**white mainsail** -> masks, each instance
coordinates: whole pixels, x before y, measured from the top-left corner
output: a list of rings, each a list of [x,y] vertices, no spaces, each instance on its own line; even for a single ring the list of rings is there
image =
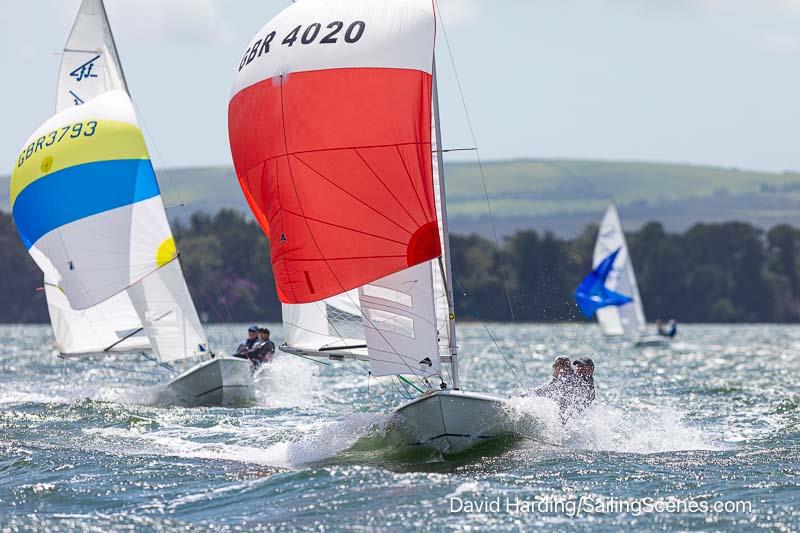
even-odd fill
[[[606,281],[606,288],[632,298],[632,302],[619,306],[610,306],[597,309],[597,317],[604,334],[609,335],[624,335],[637,338],[643,334],[646,328],[646,321],[631,258],[627,246],[621,222],[617,211],[614,205],[610,205],[606,211],[600,225],[593,256],[593,268],[597,267],[610,254],[619,249],[613,268]]]
[[[139,160],[138,166],[134,165],[134,192],[123,192],[120,197],[135,200],[127,205],[122,201],[87,210],[87,217],[56,226],[29,249],[44,273],[48,307],[59,352],[64,355],[151,350],[159,360],[170,361],[205,353],[207,343],[182,273],[157,184],[153,176],[154,195],[139,202],[139,189],[153,171],[129,97],[123,72],[102,0],[83,0],[63,52],[58,81],[56,115],[41,128],[42,132],[76,122],[101,128],[103,136],[86,139],[89,129],[74,137],[86,145],[42,150],[42,175],[22,176],[17,192],[39,179],[97,160]],[[49,147],[46,140],[42,146],[35,146],[32,159],[37,159],[36,150]],[[43,180],[41,198],[49,193]],[[77,150],[93,156],[76,156]],[[111,129],[119,133],[109,136]]]
[[[59,72],[56,110],[60,111],[66,108],[84,103],[96,96],[108,91],[117,89],[127,91],[127,86],[103,2],[102,0],[83,0],[63,51]]]
[[[339,356],[350,356],[366,360],[367,356],[357,289],[319,301],[303,304],[282,304],[283,332],[286,350],[311,354],[335,354]]]
[[[150,349],[150,343],[142,328],[141,323],[127,292],[122,292],[99,305],[81,311],[72,309],[64,293],[55,285],[45,284],[45,290],[50,318],[58,352],[65,356],[79,356],[106,352],[121,353],[146,351]]]

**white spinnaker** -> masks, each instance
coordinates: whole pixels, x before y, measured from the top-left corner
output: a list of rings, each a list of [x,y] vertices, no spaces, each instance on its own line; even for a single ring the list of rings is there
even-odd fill
[[[615,206],[610,205],[602,219],[593,256],[593,268],[597,267],[601,261],[616,250],[620,250],[605,285],[609,289],[632,298],[633,302],[620,306],[610,306],[602,308],[597,311],[597,318],[605,335],[626,335],[630,337],[640,337],[646,329],[646,322],[633,267],[625,239],[621,222]]]
[[[143,330],[138,316],[126,291],[111,298],[99,306],[92,307],[82,311],[73,310],[63,292],[53,285],[46,284],[45,289],[49,313],[57,348],[61,355],[70,356],[97,354],[105,352],[122,353],[140,352],[150,349],[150,343]]]
[[[208,344],[198,316],[187,287],[177,257],[133,286],[128,291],[149,339],[154,354],[159,361],[166,362],[184,359],[208,353]]]
[[[390,275],[358,289],[371,373],[375,376],[402,374],[412,374],[422,377],[440,374],[440,361],[433,294],[432,263],[427,262]]]
[[[84,103],[98,95],[116,89],[127,91],[127,86],[106,13],[102,0],[83,0],[63,51],[58,80],[56,111]]]

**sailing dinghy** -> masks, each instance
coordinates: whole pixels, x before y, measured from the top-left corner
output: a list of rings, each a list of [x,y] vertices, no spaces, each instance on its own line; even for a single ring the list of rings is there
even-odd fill
[[[337,360],[351,358],[368,362],[370,376],[408,376],[419,381],[422,395],[394,411],[407,442],[454,454],[510,431],[502,397],[460,390],[442,158],[434,56],[435,18],[431,0],[298,0],[266,24],[250,42],[238,66],[229,107],[229,135],[235,169],[246,200],[270,241],[271,263],[283,312],[286,343],[281,350],[303,356]]]
[[[593,270],[581,283],[576,290],[575,297],[582,312],[587,319],[595,314],[605,336],[625,336],[633,341],[636,346],[664,346],[670,342],[666,337],[646,334],[646,322],[635,274],[617,209],[613,204],[607,208],[600,225],[593,255]]]
[[[207,359],[170,382],[168,387],[185,400],[209,405],[251,397],[252,379],[249,360],[210,356],[206,338],[184,278],[152,164],[133,108],[102,0],[83,0],[64,50],[58,79],[56,112],[25,143],[12,172],[10,202],[20,237],[44,275],[45,292],[57,348],[62,357],[73,358],[122,353],[150,352],[162,364],[191,359]]]

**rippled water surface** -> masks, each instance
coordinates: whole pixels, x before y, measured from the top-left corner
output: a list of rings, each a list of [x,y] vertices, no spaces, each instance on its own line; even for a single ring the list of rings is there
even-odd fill
[[[389,413],[404,400],[398,386],[283,354],[259,381],[258,403],[234,408],[188,408],[171,405],[162,392],[167,375],[148,364],[113,359],[99,365],[60,360],[53,355],[48,327],[0,325],[0,528],[108,529],[171,529],[178,526],[264,528],[441,530],[468,526],[498,530],[673,529],[771,528],[793,530],[800,526],[800,326],[684,326],[673,347],[637,349],[622,341],[603,339],[596,326],[519,325],[521,353],[510,325],[489,326],[525,386],[545,381],[554,355],[592,356],[596,363],[597,401],[582,419],[560,425],[551,406],[544,400],[515,399],[511,415],[536,423],[528,438],[492,444],[453,458],[398,448],[386,428]],[[460,325],[462,388],[511,395],[520,393],[515,377],[480,325]],[[229,326],[210,327],[211,344],[233,347],[238,330]],[[743,501],[738,512],[688,510],[688,505]],[[539,502],[539,509],[513,508],[513,502]],[[490,512],[465,507],[498,503]],[[657,512],[669,503],[684,512]],[[612,508],[623,499],[628,509]]]

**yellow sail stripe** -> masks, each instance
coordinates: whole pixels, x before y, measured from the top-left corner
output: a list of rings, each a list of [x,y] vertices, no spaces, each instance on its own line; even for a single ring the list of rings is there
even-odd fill
[[[67,124],[34,140],[21,151],[15,164],[11,179],[10,199],[12,208],[18,195],[29,185],[45,175],[78,165],[100,161],[139,159],[150,159],[141,130],[136,126],[129,123],[109,120],[98,120]]]

